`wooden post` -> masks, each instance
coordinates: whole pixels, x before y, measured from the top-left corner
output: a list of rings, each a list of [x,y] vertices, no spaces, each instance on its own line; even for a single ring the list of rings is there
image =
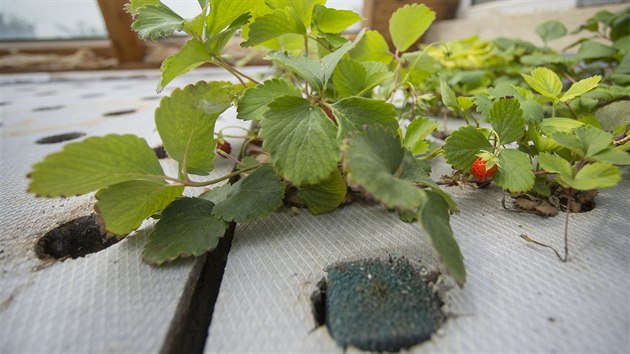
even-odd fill
[[[129,0],[98,0],[99,5],[108,31],[111,44],[115,54],[120,64],[142,63],[144,60],[144,52],[145,48],[144,44],[138,37],[136,33],[131,30],[132,18],[124,9],[124,6]]]

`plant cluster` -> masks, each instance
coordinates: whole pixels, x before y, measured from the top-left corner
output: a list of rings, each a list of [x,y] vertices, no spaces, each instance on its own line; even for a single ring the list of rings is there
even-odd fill
[[[605,56],[604,82],[615,82],[604,87],[601,75],[588,76],[567,87],[555,72],[557,66],[531,68],[513,61],[534,55],[552,55],[549,50],[524,52],[522,43],[463,41],[463,51],[472,50],[479,56],[487,56],[489,44],[493,56],[480,60],[506,66],[517,80],[498,83],[503,71],[485,68],[493,78],[471,91],[452,80],[467,75],[452,55],[442,58],[438,49],[450,44],[438,43],[408,52],[436,18],[434,12],[422,4],[407,5],[395,11],[388,26],[394,47],[393,53],[380,33],[370,30],[360,32],[350,41],[340,33],[363,18],[354,12],[325,7],[325,0],[199,0],[200,15],[186,20],[158,0],[132,0],[126,8],[134,18],[133,27],[142,38],[155,40],[182,31],[192,36],[179,52],[164,60],[158,91],[183,74],[203,64],[212,64],[229,71],[239,83],[204,81],[178,89],[162,99],[155,113],[155,124],[168,155],[179,163],[177,176],[166,175],[146,141],[133,135],[109,135],[72,143],[33,166],[29,191],[47,197],[78,195],[96,191],[96,210],[107,232],[123,237],[139,227],[146,218],[158,218],[142,255],[150,264],[160,264],[182,256],[199,255],[215,248],[230,222],[245,222],[270,213],[282,206],[290,190],[314,215],[333,211],[345,202],[349,193],[371,199],[399,212],[402,220],[417,221],[427,233],[446,270],[462,286],[466,275],[461,254],[449,224],[450,213],[458,211],[455,202],[430,177],[429,159],[443,155],[448,163],[465,175],[472,173],[474,182],[493,181],[508,192],[526,192],[544,196],[557,184],[571,192],[613,186],[621,179],[618,165],[630,164],[628,134],[630,103],[626,89],[608,73],[628,75],[628,54],[620,58],[619,50],[629,42],[618,14],[592,21],[606,24],[602,32],[587,24],[584,29],[612,39],[616,51]],[[217,117],[234,104],[238,118],[252,122],[252,130],[247,131],[242,151],[263,140],[264,159],[240,155],[234,172],[212,180],[198,181],[213,171],[216,154],[230,156],[223,132],[214,132]],[[275,77],[260,81],[241,72],[222,51],[237,32],[243,38],[242,47],[269,49],[267,57],[277,69]],[[470,123],[453,132],[441,148],[426,138],[438,128],[436,121],[423,115],[438,94],[444,107]],[[213,187],[197,197],[182,197],[185,188]],[[542,37],[547,41],[557,37],[556,26],[546,25]],[[569,68],[566,60],[562,76],[577,75],[578,69]],[[440,65],[449,69],[436,81],[435,74]],[[218,184],[234,177],[241,178],[232,184]],[[577,45],[593,46],[586,40]],[[582,66],[588,60],[576,58]]]
[[[96,192],[96,209],[107,231],[116,235],[127,235],[149,217],[159,218],[142,255],[148,263],[158,264],[188,255],[200,255],[216,247],[229,222],[244,222],[270,213],[282,206],[286,189],[296,190],[299,198],[314,215],[331,211],[343,203],[349,190],[356,191],[391,208],[415,216],[428,234],[448,271],[460,285],[466,280],[463,260],[449,225],[449,213],[457,210],[454,201],[429,177],[430,165],[416,157],[430,148],[425,138],[438,126],[428,118],[415,119],[405,134],[401,134],[396,108],[390,101],[400,87],[411,84],[414,69],[403,67],[408,57],[400,54],[413,45],[433,22],[436,14],[424,5],[405,6],[394,13],[390,21],[390,31],[396,50],[392,53],[381,35],[374,31],[360,32],[352,42],[339,33],[363,18],[351,11],[328,8],[323,0],[288,1],[284,0],[199,0],[201,14],[192,19],[184,19],[158,0],[132,0],[126,9],[136,18],[132,26],[142,38],[155,39],[183,30],[192,37],[181,50],[164,61],[158,92],[174,78],[200,65],[209,63],[223,68],[235,76],[240,84],[225,82],[201,82],[175,90],[161,101],[155,113],[156,126],[168,155],[179,163],[178,176],[166,175],[144,139],[131,135],[108,135],[70,144],[33,166],[29,190],[38,195],[53,197]],[[241,158],[232,174],[200,183],[190,175],[203,176],[213,172],[217,139],[223,144],[222,136],[214,134],[215,119],[231,105],[236,105],[239,119],[250,120],[261,127],[259,132],[248,132],[246,145],[260,137],[269,162],[261,162],[251,157]],[[278,77],[260,82],[235,68],[221,51],[239,30],[245,47],[263,47],[275,49],[267,56],[279,69]],[[185,188],[211,186],[237,175],[242,177],[234,184],[217,186],[197,197],[181,197]]]

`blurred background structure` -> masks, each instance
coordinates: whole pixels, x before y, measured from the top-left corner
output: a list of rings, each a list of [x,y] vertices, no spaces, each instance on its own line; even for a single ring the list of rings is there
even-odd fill
[[[184,34],[178,38],[142,43],[129,28],[131,20],[122,8],[128,0],[3,0],[0,4],[0,72],[79,70],[157,67],[165,57],[175,52],[185,40]],[[328,0],[328,6],[340,9],[349,9],[362,14],[367,19],[362,24],[351,27],[349,31],[357,31],[363,25],[386,33],[390,14],[398,7],[414,2],[425,3],[437,13],[438,22],[431,29],[423,41],[448,40],[476,35],[490,39],[500,34],[535,41],[533,29],[545,20],[553,17],[563,22],[571,29],[573,23],[578,23],[591,16],[603,5],[626,4],[629,0],[555,0],[551,1],[531,0]],[[185,17],[193,17],[198,6],[197,1],[179,0],[163,0],[163,2]],[[230,47],[235,59],[242,57],[237,40]],[[247,58],[248,64],[261,64],[261,57]],[[519,19],[517,23],[510,21],[511,16]]]

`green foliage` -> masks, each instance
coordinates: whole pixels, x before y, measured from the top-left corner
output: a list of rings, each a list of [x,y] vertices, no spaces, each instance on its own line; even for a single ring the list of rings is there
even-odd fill
[[[198,198],[182,198],[173,202],[162,211],[162,216],[156,224],[143,252],[143,258],[147,263],[159,265],[177,258],[201,255],[217,246],[220,238],[225,234],[227,223],[211,215],[214,204],[210,201]]]
[[[392,61],[393,57],[389,50],[387,43],[381,34],[374,30],[367,30],[363,37],[349,53],[352,58],[359,61],[380,62],[387,65]]]
[[[465,283],[466,275],[464,260],[456,240],[453,236],[452,230],[449,223],[450,218],[448,205],[440,196],[432,192],[426,192],[426,199],[419,213],[418,218],[423,228],[427,233],[435,250],[436,250],[448,272],[461,287]]]
[[[214,138],[214,128],[216,120],[220,114],[228,108],[239,91],[238,87],[228,82],[200,82],[181,89],[174,90],[170,97],[165,97],[161,102],[155,114],[157,130],[159,132],[168,155],[179,162],[190,173],[201,175],[206,175],[214,169],[214,153],[216,142]]]
[[[132,27],[142,39],[147,39],[156,40],[161,37],[171,37],[175,31],[181,31],[184,27],[184,19],[168,7],[159,1],[148,1],[132,1],[126,9],[133,14],[135,18]]]
[[[261,217],[269,214],[281,206],[284,195],[284,187],[270,166],[263,166],[238,181],[225,190],[222,198],[217,198],[212,201],[216,204],[212,210],[212,215],[225,221],[235,221],[241,223],[257,217]]]
[[[283,177],[295,185],[315,184],[328,177],[337,166],[340,156],[337,140],[337,130],[334,124],[319,107],[314,107],[306,100],[300,97],[283,96],[270,103],[261,123],[261,135],[264,140],[264,149],[270,153],[274,169]]]
[[[533,188],[535,180],[535,176],[533,172],[533,167],[527,154],[515,149],[505,149],[500,152],[498,159],[498,163],[499,167],[497,173],[493,176],[494,180],[500,187],[513,193],[526,192]]]
[[[404,146],[415,155],[419,155],[425,153],[429,148],[429,144],[424,139],[436,129],[437,129],[438,125],[435,121],[429,118],[423,117],[414,120],[407,128],[403,142]]]
[[[349,10],[339,10],[325,7],[321,5],[315,5],[313,15],[313,24],[319,31],[327,33],[337,33],[341,32],[351,25],[355,23],[363,20],[363,18],[354,12]]]
[[[393,42],[398,51],[404,52],[423,35],[435,19],[435,13],[424,4],[408,4],[396,10],[393,14],[389,22],[389,30]]]
[[[565,26],[559,21],[552,20],[544,23],[538,26],[535,30],[536,32],[541,38],[545,44],[550,41],[556,39],[563,37],[567,34],[567,30]]]
[[[184,186],[173,186],[163,182],[136,180],[112,185],[98,191],[96,195],[97,202],[95,208],[102,219],[107,230],[112,233],[119,235],[125,235],[137,229],[145,219],[164,208],[177,198],[180,197],[184,190]]]
[[[499,137],[501,145],[505,145],[516,141],[522,137],[525,127],[525,120],[519,102],[513,98],[496,100],[487,113],[487,119]]]
[[[543,67],[538,67],[531,71],[531,75],[523,74],[523,77],[529,86],[540,94],[551,99],[557,99],[562,91],[562,84],[560,78],[552,71]]]
[[[295,14],[294,10],[291,8],[286,8],[282,9],[278,9],[268,14],[256,18],[249,28],[249,39],[241,45],[245,46],[252,46],[261,44],[267,41],[278,37],[282,35],[293,33],[302,35],[306,33],[306,28],[302,22]]]
[[[116,184],[136,180],[162,180],[163,171],[153,151],[147,144],[145,140],[132,135],[108,135],[103,137],[93,137],[80,142],[67,144],[62,151],[50,155],[32,167],[31,180],[29,187],[29,192],[42,196],[52,197],[63,196],[69,196],[83,194]]]
[[[329,212],[334,210],[344,201],[347,190],[345,179],[339,170],[335,170],[329,177],[317,184],[304,186],[299,189],[299,196],[306,204],[310,212],[316,215]]]
[[[346,137],[349,132],[355,130],[363,130],[363,126],[368,126],[379,125],[391,130],[393,132],[398,129],[398,123],[396,119],[396,111],[393,105],[380,100],[356,97],[350,97],[338,101],[331,106],[339,126],[338,137],[342,138]]]
[[[470,126],[464,126],[453,132],[446,140],[444,146],[444,156],[447,162],[453,166],[453,168],[467,172],[469,172],[472,164],[476,158],[476,156],[480,151],[492,149],[492,146],[487,137],[474,127]]]
[[[239,100],[237,110],[239,119],[248,120],[261,120],[268,109],[268,104],[274,101],[276,97],[288,96],[301,97],[300,91],[295,87],[291,85],[286,81],[278,79],[270,79],[257,86],[247,89]]]
[[[429,45],[405,54],[435,20],[435,13],[420,3],[399,8],[390,19],[390,32],[396,51],[392,53],[382,35],[375,31],[360,32],[352,42],[339,33],[363,18],[351,11],[326,8],[324,0],[199,0],[200,14],[187,21],[158,0],[133,0],[125,7],[134,18],[133,27],[141,37],[154,40],[182,30],[192,36],[178,52],[164,60],[158,92],[177,77],[207,62],[225,69],[241,83],[201,82],[176,90],[162,100],[155,114],[157,130],[170,157],[178,162],[177,176],[167,176],[146,141],[130,135],[110,135],[69,144],[33,167],[29,191],[39,195],[60,196],[96,192],[96,209],[108,232],[120,235],[131,233],[148,217],[161,215],[143,253],[146,261],[156,265],[179,257],[201,254],[216,247],[229,222],[246,222],[271,213],[282,205],[285,188],[295,191],[313,214],[331,212],[344,202],[348,188],[398,211],[405,221],[418,219],[450,275],[462,286],[466,276],[463,259],[449,224],[449,213],[458,211],[454,200],[430,178],[430,159],[441,156],[465,177],[477,157],[498,169],[492,178],[499,187],[510,192],[549,195],[554,185],[579,190],[616,186],[621,177],[618,165],[630,165],[628,134],[630,66],[630,18],[627,13],[600,12],[578,30],[596,33],[598,41],[583,37],[570,47],[577,47],[577,57],[555,52],[546,43],[566,35],[566,28],[556,20],[542,24],[536,31],[545,43],[544,49],[522,40],[504,38],[488,41],[475,37]],[[240,138],[246,139],[243,151],[263,140],[261,157],[239,156],[234,172],[209,180],[193,179],[190,174],[207,175],[214,171],[215,145],[232,136],[213,129],[220,114],[235,104],[239,119],[256,121]],[[222,51],[239,30],[244,40],[240,46],[271,49],[267,56],[276,67],[276,76],[261,82],[241,72]],[[466,125],[452,132],[442,147],[425,139],[438,127],[432,117],[446,112],[464,118]],[[214,187],[197,198],[180,198],[186,188],[212,186],[229,179],[233,184]],[[563,94],[563,82],[574,82]],[[479,114],[491,125],[479,125]]]
[[[397,208],[405,210],[415,210],[422,205],[425,197],[424,193],[411,182],[400,178],[397,175],[403,161],[405,151],[398,136],[389,130],[376,126],[361,132],[357,131],[344,146],[344,163],[348,173],[349,180],[359,185],[375,199],[391,208]]]
[[[160,92],[175,78],[186,73],[195,68],[203,64],[211,61],[212,57],[206,52],[202,42],[201,42],[196,39],[190,39],[181,50],[165,59],[161,66],[162,78],[158,86],[157,91]]]

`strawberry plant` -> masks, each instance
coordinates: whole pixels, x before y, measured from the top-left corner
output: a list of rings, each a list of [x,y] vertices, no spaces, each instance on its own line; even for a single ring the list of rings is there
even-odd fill
[[[229,222],[244,222],[269,214],[283,205],[285,191],[293,189],[312,214],[331,212],[343,203],[350,189],[420,222],[450,275],[461,285],[466,281],[463,259],[449,225],[449,213],[457,211],[456,203],[431,179],[427,159],[437,156],[439,151],[424,139],[438,126],[433,121],[411,112],[404,116],[412,122],[403,135],[393,100],[397,92],[404,91],[416,97],[416,87],[426,77],[422,64],[425,57],[423,52],[404,53],[419,39],[436,17],[425,5],[409,5],[396,10],[390,21],[390,32],[395,48],[392,54],[381,34],[375,31],[361,32],[351,41],[339,33],[362,18],[354,12],[325,7],[325,0],[280,1],[276,0],[199,0],[200,14],[192,19],[184,19],[159,0],[132,0],[126,8],[134,18],[133,27],[141,38],[153,40],[182,31],[191,36],[181,50],[163,61],[159,92],[175,78],[203,64],[212,64],[232,74],[238,83],[205,81],[174,90],[171,95],[162,99],[155,113],[155,124],[168,155],[179,163],[178,175],[167,175],[145,141],[133,135],[108,135],[70,144],[33,166],[29,192],[48,197],[67,196],[96,192],[96,210],[106,231],[121,237],[132,232],[147,218],[158,218],[143,252],[144,260],[152,264],[161,264],[179,257],[200,255],[216,247]],[[247,144],[263,141],[264,160],[241,156],[234,172],[211,180],[191,176],[206,176],[214,170],[215,150],[225,157],[231,152],[221,133],[214,133],[217,117],[233,104],[237,107],[238,117],[261,127],[244,135]],[[237,32],[244,38],[240,46],[270,49],[267,57],[277,69],[275,77],[258,80],[240,71],[222,51]],[[521,137],[497,115],[502,129],[496,129],[496,149]],[[506,149],[499,155],[498,166],[508,169],[511,163],[501,159],[513,155],[522,160],[521,151]],[[185,188],[212,187],[197,197],[182,197]],[[470,133],[490,151],[484,132],[471,128]],[[241,179],[230,185],[216,185],[237,175]],[[459,157],[456,164],[461,167],[469,158]],[[473,159],[477,151],[468,147]]]

